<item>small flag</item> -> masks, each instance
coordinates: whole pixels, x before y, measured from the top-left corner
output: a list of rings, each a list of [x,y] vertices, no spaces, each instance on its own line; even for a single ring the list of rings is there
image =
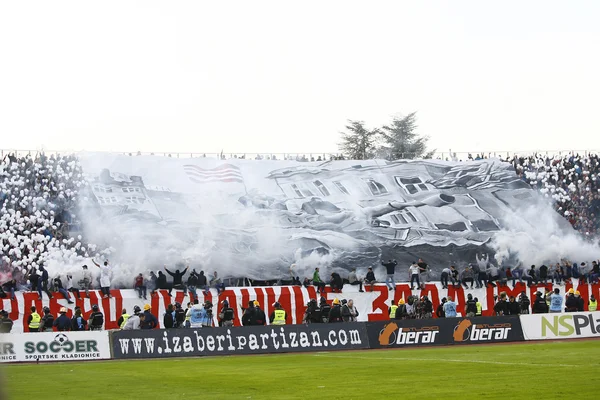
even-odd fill
[[[240,170],[237,166],[229,164],[223,164],[219,166],[211,169],[204,169],[194,165],[184,165],[184,169],[190,180],[196,183],[209,183],[218,182],[229,183],[231,182],[244,183],[242,175]]]

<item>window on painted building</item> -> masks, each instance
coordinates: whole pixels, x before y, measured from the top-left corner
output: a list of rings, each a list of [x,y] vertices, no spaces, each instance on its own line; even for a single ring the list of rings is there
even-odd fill
[[[415,194],[419,192],[424,192],[429,191],[429,189],[422,179],[417,177],[409,178],[400,177],[396,176],[395,180],[397,184],[410,194]]]
[[[374,180],[375,179],[364,179],[369,189],[373,195],[380,195],[387,194],[388,192],[384,185]]]
[[[314,184],[324,197],[325,196],[329,196],[330,194],[329,190],[325,187],[325,186],[320,180],[316,180],[315,182],[314,180]]]
[[[292,188],[295,192],[298,197],[304,197],[302,193],[299,189],[297,185],[296,184],[292,184],[291,186]]]
[[[94,185],[93,188],[94,191],[100,193],[110,193],[112,192],[112,188],[104,186],[98,185]]]
[[[340,192],[344,194],[349,195],[349,193],[348,191],[340,181],[333,181],[334,184]]]
[[[122,191],[126,193],[141,192],[140,188],[136,187],[124,187],[123,186]]]
[[[145,200],[145,199],[138,197],[126,197],[125,200],[126,203],[131,204],[144,204]]]

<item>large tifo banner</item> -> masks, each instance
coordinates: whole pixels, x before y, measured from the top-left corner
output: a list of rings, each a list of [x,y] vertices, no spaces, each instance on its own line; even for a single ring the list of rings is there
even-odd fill
[[[0,334],[0,362],[74,361],[111,359],[109,340],[109,333],[105,331],[89,331],[87,332],[54,332],[19,334]]]
[[[427,254],[427,262],[439,273],[442,268],[459,259],[475,261],[475,252],[501,230],[512,228],[507,212],[529,204],[539,194],[517,176],[511,164],[493,160],[454,163],[435,160],[393,161],[380,160],[305,162],[234,159],[228,161],[204,158],[136,157],[100,153],[79,155],[84,173],[91,181],[90,211],[79,213],[85,225],[93,227],[85,236],[93,243],[108,243],[120,251],[120,264],[150,267],[163,262],[172,265],[185,259],[190,260],[191,267],[209,266],[222,276],[245,277],[262,280],[285,277],[290,264],[296,263],[299,277],[310,276],[316,263],[321,261],[323,277],[337,270],[344,277],[350,269],[356,268],[363,277],[368,266],[378,266],[381,258],[396,258],[401,265],[409,266],[416,254]],[[566,221],[556,214],[557,222],[572,230]],[[409,278],[405,269],[403,279]]]
[[[435,345],[472,344],[507,342],[523,341],[524,339],[519,317],[515,316],[499,317],[453,318],[392,321],[367,323],[370,348],[386,348],[409,347],[424,345],[430,346]]]
[[[476,289],[467,289],[463,287],[443,289],[438,282],[426,284],[423,290],[411,290],[408,283],[398,283],[393,291],[383,284],[377,284],[371,292],[369,287],[360,293],[357,286],[345,285],[341,293],[332,293],[329,287],[323,296],[330,304],[335,299],[352,299],[359,313],[358,321],[381,321],[389,319],[388,309],[392,303],[397,304],[400,299],[407,300],[410,295],[420,296],[427,295],[432,302],[435,309],[444,297],[451,296],[456,301],[459,314],[464,316],[465,303],[467,294],[471,294],[482,303],[484,316],[491,316],[494,304],[494,296],[502,292],[517,297],[523,290],[533,302],[535,292],[539,290],[544,292],[544,288],[559,288],[562,294],[573,285],[543,285],[528,287],[522,284]],[[161,325],[168,304],[179,302],[185,307],[190,300],[189,296],[181,291],[173,291],[173,296],[169,297],[166,291],[158,291],[157,295],[143,301],[134,290],[111,290],[112,299],[103,299],[98,291],[90,291],[90,298],[74,299],[75,304],[68,304],[60,295],[49,299],[43,293],[43,300],[39,300],[37,292],[17,292],[15,300],[0,298],[0,308],[9,312],[9,316],[14,322],[12,333],[28,332],[27,323],[31,306],[35,306],[39,313],[43,306],[48,306],[53,314],[57,317],[60,307],[67,307],[67,317],[72,317],[75,306],[80,306],[85,318],[89,317],[92,305],[97,304],[105,319],[104,329],[118,329],[117,322],[124,308],[131,315],[135,305],[142,307],[146,303],[150,304]],[[257,300],[268,317],[273,310],[273,303],[278,302],[286,310],[289,324],[301,324],[307,303],[312,299],[318,299],[321,295],[317,293],[314,287],[284,286],[270,287],[239,287],[229,288],[218,296],[214,289],[204,296],[199,290],[200,301],[209,300],[214,304],[215,325],[223,300],[227,300],[234,310],[235,316],[234,325],[241,326],[242,309],[252,300]],[[581,284],[573,288],[579,291],[585,300],[592,295],[600,299],[600,285]]]
[[[526,340],[562,339],[587,338],[600,337],[600,312],[578,312],[574,313],[557,313],[526,315],[520,316],[524,336]]]
[[[116,331],[112,333],[113,358],[142,358],[252,354],[365,349],[370,348],[365,323],[338,323],[336,324],[288,325],[278,326],[258,326],[238,328],[216,328],[139,331]]]

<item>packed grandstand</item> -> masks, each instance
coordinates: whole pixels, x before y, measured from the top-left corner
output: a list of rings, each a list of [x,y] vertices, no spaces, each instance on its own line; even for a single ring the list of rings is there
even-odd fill
[[[4,286],[14,278],[17,290],[24,290],[30,286],[27,277],[30,270],[46,265],[51,261],[73,265],[91,264],[90,257],[108,258],[111,243],[91,244],[87,239],[79,214],[90,209],[81,207],[82,199],[111,202],[111,198],[93,197],[93,181],[85,176],[77,154],[47,156],[41,153],[16,156],[11,153],[5,153],[0,165],[0,242],[2,247],[0,273],[0,281]],[[511,163],[518,178],[542,194],[582,237],[591,241],[598,239],[600,196],[599,190],[600,170],[598,156],[594,154],[570,154],[551,156],[536,154],[507,158],[503,161]],[[227,282],[231,284],[250,282],[228,272],[226,278],[237,278]],[[279,278],[271,281],[289,280],[286,270]],[[467,158],[465,163],[475,162],[483,157]],[[312,268],[309,273],[299,278],[312,278]],[[234,170],[226,176],[236,178]],[[572,260],[576,262],[586,261],[590,265],[592,260]],[[203,265],[208,271],[214,269],[209,265]],[[196,176],[206,177],[201,170]],[[253,276],[255,280],[261,281],[260,276]],[[466,264],[475,260],[462,260]],[[55,268],[51,273],[58,275]],[[137,274],[131,274],[129,281]],[[412,217],[408,212],[405,218]],[[306,161],[304,156],[299,162]],[[416,184],[414,190],[420,190]],[[248,201],[257,201],[253,198]]]

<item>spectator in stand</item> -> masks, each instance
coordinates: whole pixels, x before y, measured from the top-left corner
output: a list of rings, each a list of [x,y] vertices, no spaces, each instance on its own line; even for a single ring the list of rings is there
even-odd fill
[[[470,288],[473,289],[474,283],[474,278],[473,271],[471,265],[467,265],[463,271],[461,273],[460,277],[462,285],[466,288],[468,288],[468,283],[470,283]]]
[[[147,281],[146,279],[147,290],[150,290],[151,296],[152,297],[156,294],[156,290],[158,287],[157,280],[158,278],[154,272],[155,271],[150,271],[149,275]]]
[[[61,281],[60,276],[57,276],[53,281],[55,291],[56,291],[63,295],[63,296],[68,302],[68,304],[73,304],[73,301],[71,301],[69,293],[64,288]]]
[[[87,299],[88,297],[89,299],[89,291],[91,290],[92,280],[92,275],[90,271],[88,269],[87,265],[83,265],[82,267],[83,273],[83,277],[79,282],[80,289],[85,291]]]
[[[417,289],[420,288],[420,270],[418,264],[414,261],[409,268],[411,290],[414,290],[413,284],[416,283],[417,285]]]
[[[343,281],[341,277],[337,272],[333,272],[331,275],[330,286],[332,290],[332,292],[337,293],[335,292],[340,293],[342,292],[343,285]]]
[[[314,271],[312,280],[312,284],[317,287],[317,292],[320,293],[325,293],[325,284],[321,279],[319,273],[319,269],[317,266]]]
[[[537,272],[536,269],[535,265],[532,265],[530,269],[528,271],[528,285],[530,286],[533,284],[537,284],[538,282]]]
[[[441,274],[440,281],[442,285],[442,289],[447,289],[448,287],[448,281],[451,274],[451,269],[446,267],[446,268],[443,269]]]
[[[505,287],[507,286],[508,278],[505,267],[502,267],[498,269],[498,274],[499,278],[498,281],[500,286]]]
[[[225,285],[222,281],[220,277],[218,277],[217,271],[214,271],[213,276],[210,281],[210,285],[214,287],[217,291],[217,294],[220,295],[225,289]]]
[[[365,279],[365,285],[369,285],[371,293],[373,291],[374,285],[376,282],[375,276],[373,271],[372,267],[369,267]]]
[[[157,289],[163,290],[167,290],[170,291],[166,294],[171,297],[171,291],[168,285],[167,278],[165,274],[161,271],[158,271],[158,274],[156,280],[156,285]]]
[[[43,266],[39,266],[40,276],[38,281],[38,285],[37,289],[39,297],[39,300],[42,300],[42,291],[46,293],[50,299],[51,297],[52,299],[52,295],[48,289],[48,280],[49,278],[48,273]]]
[[[192,301],[196,299],[198,299],[197,290],[198,284],[199,278],[198,280],[198,275],[194,269],[190,274],[187,281],[187,288],[189,296]]]
[[[198,286],[203,289],[203,293],[205,296],[209,294],[210,292],[208,284],[207,278],[204,273],[204,271],[200,271],[199,275],[198,276]]]
[[[592,264],[592,269],[590,273],[589,283],[593,284],[598,282],[598,281],[600,277],[600,266],[597,261],[593,261]]]
[[[173,329],[175,325],[174,307],[173,304],[169,304],[166,309],[166,311],[163,318],[163,328],[166,329]]]
[[[515,267],[511,269],[512,281],[513,288],[515,285],[517,277],[518,279],[521,284],[522,280],[524,271],[523,270],[523,266],[521,262],[519,262]]]
[[[424,262],[423,258],[419,258],[417,264],[419,266],[420,278],[422,283],[423,283],[429,280],[429,268],[428,264]]]
[[[451,296],[448,296],[446,301],[443,306],[444,313],[444,317],[449,318],[458,316],[457,315],[456,304]]]
[[[389,262],[383,262],[382,260],[381,264],[386,268],[386,286],[387,286],[389,290],[393,291],[395,288],[396,284],[394,278],[395,272],[395,268],[397,264],[396,260],[391,260],[391,259],[387,261]]]
[[[147,289],[145,285],[144,284],[144,278],[142,273],[139,273],[135,279],[134,282],[134,289],[137,291],[139,299],[147,299]]]
[[[558,313],[562,312],[562,308],[563,298],[560,294],[560,290],[561,289],[555,288],[553,293],[550,297],[550,305],[549,309],[550,313]]]
[[[453,287],[457,288],[460,287],[460,283],[459,274],[455,266],[453,265],[451,265],[450,270],[451,271],[450,275],[450,279]]]
[[[166,264],[164,267],[165,270],[173,279],[172,285],[170,285],[169,292],[170,297],[172,293],[172,289],[180,290],[184,290],[184,294],[187,291],[185,285],[183,285],[183,277],[186,273],[189,267],[186,267],[181,273],[179,269],[178,269],[174,272],[169,271],[166,267]],[[216,270],[215,273],[216,275]]]
[[[133,310],[134,314],[128,318],[124,325],[120,328],[123,330],[136,330],[141,329],[141,325],[145,317],[145,316],[141,311],[140,307],[136,305]]]
[[[555,283],[560,285],[561,281],[561,268],[559,263],[554,264],[556,265],[550,267],[549,269],[549,273],[551,281],[551,283]]]
[[[479,265],[475,264],[471,264],[473,275],[475,282],[475,288],[478,289],[483,287],[485,279],[482,279],[481,272],[479,268]]]
[[[364,292],[362,285],[362,281],[358,278],[356,271],[356,268],[354,268],[349,274],[348,279],[348,283],[351,285],[356,286],[354,285],[359,285],[359,292]]]
[[[98,305],[94,304],[92,306],[92,312],[89,317],[88,322],[89,330],[91,331],[102,330],[104,323],[104,317],[103,313],[99,311],[99,309]]]
[[[112,267],[109,264],[108,260],[105,260],[102,266],[96,262],[92,258],[92,262],[101,270],[100,279],[100,284],[101,290],[103,294],[103,298],[110,298],[112,297],[110,293]]]
[[[12,279],[2,285],[4,291],[8,293],[10,293],[10,299],[13,300],[15,299],[15,292],[17,289],[17,281],[14,279]]]
[[[489,285],[493,287],[497,286],[492,282],[498,281],[499,279],[499,273],[498,268],[494,265],[490,263],[489,266],[486,271],[488,276],[487,286],[488,285]]]
[[[71,275],[67,275],[67,291],[74,294],[74,295],[77,299],[81,299],[80,293],[78,289],[74,288],[73,281],[73,276]]]
[[[545,285],[547,283],[548,277],[548,267],[544,264],[540,266],[539,271],[539,275],[540,283]]]

